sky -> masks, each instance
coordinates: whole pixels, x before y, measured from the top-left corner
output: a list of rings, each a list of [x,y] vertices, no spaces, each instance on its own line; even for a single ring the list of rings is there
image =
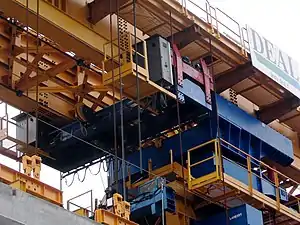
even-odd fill
[[[279,47],[279,48],[287,53],[299,63],[300,61],[300,46],[299,39],[300,31],[297,29],[300,18],[299,10],[300,6],[300,1],[296,0],[220,0],[211,0],[210,3],[218,7],[237,20],[241,24],[245,25],[247,24]]]
[[[296,0],[221,0],[210,0],[211,5],[219,8],[231,16],[243,26],[247,24],[271,41],[297,61],[300,62],[300,44],[298,43],[300,32],[297,30],[300,19],[299,7],[300,9],[300,1]],[[91,175],[88,170],[85,181],[82,183],[75,177],[73,185],[71,187],[67,187],[63,179],[63,183],[64,198],[65,202],[72,197],[92,189],[94,197],[101,199],[103,195],[104,186],[106,186],[106,176],[103,172],[96,176]],[[60,185],[59,172],[43,165],[41,175],[41,180],[46,183],[59,189]],[[0,162],[13,168],[18,169],[18,165],[14,162],[0,155]],[[89,196],[86,196],[80,199],[84,207],[89,206]],[[13,117],[19,113],[19,111],[9,107],[9,117]],[[95,165],[91,169],[93,173],[97,172],[99,165]],[[15,130],[13,126],[9,127],[11,135],[15,135]],[[3,117],[4,108],[4,104],[0,104],[0,109]],[[202,5],[203,5],[204,0],[192,0]],[[224,23],[232,24],[228,19],[224,19]],[[81,179],[85,173],[83,171],[79,173]],[[73,177],[69,177],[66,182],[70,183]]]

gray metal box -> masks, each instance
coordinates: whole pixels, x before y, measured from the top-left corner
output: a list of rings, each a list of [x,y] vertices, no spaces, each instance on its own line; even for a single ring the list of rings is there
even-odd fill
[[[14,121],[15,119],[17,125],[16,130],[16,138],[21,141],[25,143],[26,143],[27,139],[27,134],[26,136],[27,128],[28,130],[28,143],[30,143],[35,142],[36,138],[36,118],[31,116],[28,116],[28,120],[27,119],[27,115],[24,113],[22,113],[15,117],[14,116]],[[28,128],[27,127],[27,120],[28,122]]]
[[[146,40],[147,46],[148,65],[149,71],[149,76],[150,80],[157,83],[161,83],[167,85],[173,85],[174,80],[173,82],[172,61],[172,53],[170,43],[165,39],[159,36],[153,36]]]

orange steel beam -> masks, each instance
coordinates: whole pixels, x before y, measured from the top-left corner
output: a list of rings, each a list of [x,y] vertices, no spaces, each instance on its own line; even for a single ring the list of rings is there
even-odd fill
[[[251,76],[255,73],[255,69],[253,67],[251,63],[248,63],[244,64],[235,68],[228,72],[223,73],[225,74],[220,74],[216,79],[216,90],[219,94],[220,93],[231,87],[236,84]]]
[[[196,40],[201,36],[201,32],[199,32],[199,26],[198,28],[195,24],[178,32],[172,35],[167,38],[171,43],[176,44],[179,50],[183,48]]]
[[[133,0],[119,0],[119,3],[118,2],[118,0],[109,0],[111,1],[105,0],[94,0],[94,1],[88,4],[89,15],[88,20],[93,24],[95,24],[111,13],[115,13],[117,10],[117,4],[119,4],[120,7]]]
[[[275,120],[275,119],[279,119],[282,116],[291,111],[295,109],[300,105],[300,101],[297,97],[293,96],[289,98],[284,98],[278,101],[266,106],[262,107],[261,108],[257,113],[258,116],[260,120],[267,124]]]
[[[48,70],[38,72],[39,74],[31,78],[27,79],[21,79],[19,83],[16,84],[16,86],[17,90],[24,91],[33,87],[56,76],[56,75],[69,69],[76,65],[76,61],[72,60],[68,60],[70,61],[64,61],[55,66],[54,66]],[[32,63],[30,64],[34,66],[36,66],[32,64]]]
[[[28,113],[35,112],[38,103],[34,100],[33,99],[35,99],[35,94],[34,94],[32,99],[28,97],[23,95],[21,96],[17,96],[16,92],[8,88],[2,84],[0,84],[0,100],[1,100],[12,106],[21,110]],[[53,104],[53,108],[47,107],[47,108],[41,105],[39,105],[39,111],[43,112],[43,115],[47,117],[48,113],[50,117],[59,119],[59,121],[68,121],[74,118],[70,112],[73,108],[68,104],[67,104],[61,100],[60,102],[56,99],[55,101],[51,101],[51,104]]]

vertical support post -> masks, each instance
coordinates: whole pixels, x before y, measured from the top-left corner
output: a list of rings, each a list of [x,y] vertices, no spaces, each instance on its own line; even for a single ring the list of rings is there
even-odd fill
[[[170,154],[170,163],[173,164],[173,150],[171,148],[169,152]]]
[[[190,151],[187,151],[187,161],[188,175],[188,188],[191,189],[191,184],[192,178],[190,164],[191,166],[190,159]]]
[[[219,179],[221,177],[220,170],[220,159],[218,146],[217,139],[214,141],[215,157],[216,170],[217,178]]]
[[[214,14],[216,25],[215,30],[216,28],[216,37],[219,38],[220,38],[219,26],[217,16],[217,12],[216,8],[215,8],[211,6],[210,7],[210,13],[212,8],[214,12]]]
[[[200,61],[201,66],[203,70],[203,76],[204,80],[205,92],[206,102],[210,104],[211,104],[212,99],[211,98],[211,88],[212,90],[211,85],[212,77],[210,72],[204,60],[202,58]]]
[[[215,139],[214,144],[215,152],[216,168],[217,178],[220,179],[223,175],[222,158],[221,152],[220,139],[216,138],[218,139]]]
[[[251,159],[249,155],[247,155],[247,162],[248,178],[248,186],[249,192],[252,197],[253,194],[253,189],[252,176],[251,163]]]
[[[63,189],[63,185],[62,182],[63,178],[62,175],[63,177],[62,172],[60,172],[60,191],[64,190]]]
[[[148,174],[150,180],[152,177],[152,159],[149,159],[148,162]]]
[[[143,41],[144,51],[144,57],[145,65],[145,69],[147,73],[147,81],[149,81],[149,77],[148,62],[148,52],[147,48],[146,41]]]
[[[165,225],[165,216],[164,207],[165,209],[164,204],[165,206],[164,199],[164,185],[162,181],[161,184],[161,190],[162,194],[161,192],[162,196],[162,225]]]
[[[209,31],[211,34],[214,34],[214,29],[212,21],[211,8],[211,7],[208,1],[206,1],[206,8],[207,18],[207,22],[210,26],[211,27]]]
[[[278,174],[275,170],[274,172],[274,176],[276,191],[276,197],[277,209],[280,210],[280,198],[279,185],[279,181]]]
[[[128,188],[131,189],[132,185],[131,175],[131,171],[130,168],[132,167],[128,166],[128,184],[129,182]]]
[[[183,84],[183,74],[182,59],[178,48],[175,43],[174,45],[173,43],[173,49],[175,56],[173,60],[173,63],[176,67],[177,77],[178,81],[178,85],[182,86]]]
[[[91,190],[90,194],[91,192],[91,212],[95,211],[93,209],[93,190]]]

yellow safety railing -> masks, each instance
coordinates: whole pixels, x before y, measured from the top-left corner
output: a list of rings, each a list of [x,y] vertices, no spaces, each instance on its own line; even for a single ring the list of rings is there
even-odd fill
[[[141,46],[142,44],[142,48],[141,51],[135,49],[135,36],[129,32],[126,32],[122,34],[121,33],[120,37],[106,43],[105,43],[103,48],[104,50],[103,71],[109,71],[108,64],[110,64],[112,60],[114,62],[119,66],[125,65],[127,63],[134,63],[135,59],[135,54],[137,54],[138,62],[141,63],[142,67],[146,70],[148,71],[147,47],[145,41],[137,37],[136,38],[137,45]]]
[[[213,139],[188,150],[187,154],[188,168],[188,185],[189,189],[202,187],[203,186],[211,182],[212,182],[216,181],[220,179],[222,174],[222,164],[220,148],[218,139]],[[197,178],[192,176],[192,168],[200,165],[206,162],[211,161],[209,160],[214,160],[215,162],[215,166],[216,170],[213,172],[209,174]],[[207,158],[197,162],[193,163],[191,163],[191,153],[208,146],[208,145],[212,145],[214,146],[213,155]]]
[[[280,210],[282,204],[281,203],[280,191],[285,191],[288,196],[288,201],[284,205],[288,207],[295,206],[293,207],[299,214],[300,210],[300,198],[296,195],[295,191],[298,190],[299,191],[300,184],[291,178],[278,171],[274,168],[259,160],[252,156],[230,143],[222,139],[218,139],[214,139],[202,144],[188,150],[187,154],[188,166],[188,185],[189,189],[196,189],[212,183],[223,179],[223,173],[232,176],[224,171],[223,164],[224,160],[228,161],[238,166],[242,169],[246,170],[248,174],[248,185],[248,194],[253,195],[254,188],[253,185],[253,177],[258,177],[259,179],[269,183],[275,188],[275,194],[276,206],[277,210]],[[209,161],[210,160],[214,160],[215,164],[215,170],[213,173],[204,175],[200,177],[196,177],[192,176],[191,170],[195,167]],[[246,159],[246,165],[240,164],[224,156],[221,151],[221,145],[227,145],[227,147],[233,148],[238,154]],[[209,145],[213,145],[213,155],[199,161],[191,163],[192,162],[191,153],[195,151],[202,151]]]
[[[188,12],[192,12],[193,14],[198,16],[201,20],[205,21],[209,26],[209,31],[214,35],[219,38],[221,33],[241,47],[241,52],[246,55],[248,48],[248,39],[244,32],[245,31],[247,32],[246,28],[241,26],[237,21],[220,9],[214,7],[206,0],[201,1],[201,2],[193,0],[177,0],[182,6],[184,11],[188,16]]]
[[[136,80],[135,76],[137,76],[145,82],[149,81],[147,50],[146,41],[134,37],[134,35],[129,32],[125,32],[120,35],[118,39],[115,39],[104,44],[104,59],[102,63],[102,70],[105,71],[102,76],[104,85],[115,85],[115,87],[121,89],[121,84],[124,89],[130,89],[125,93],[127,97],[132,97],[136,95],[134,91],[131,87],[132,87],[136,84]],[[122,76],[122,84],[118,81]]]

